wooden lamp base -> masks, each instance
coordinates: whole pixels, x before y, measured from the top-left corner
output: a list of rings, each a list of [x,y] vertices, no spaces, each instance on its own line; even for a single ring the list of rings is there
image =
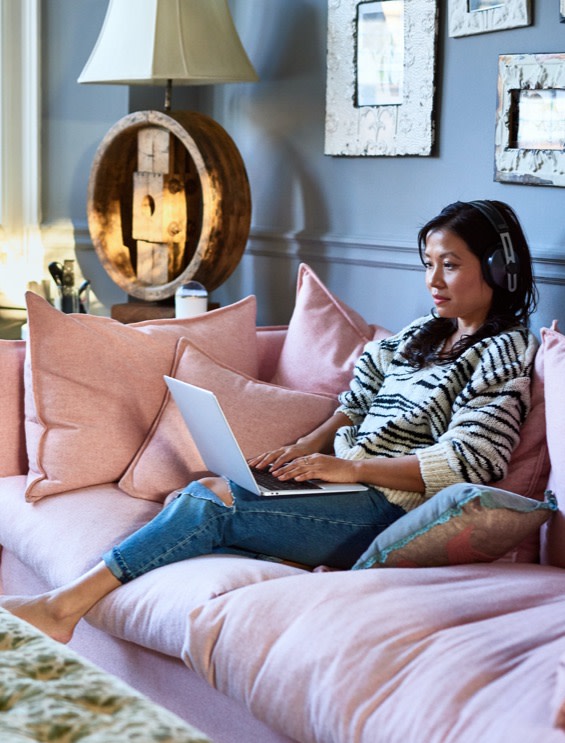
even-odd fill
[[[131,297],[146,302],[157,303],[172,297],[179,286],[192,280],[198,281],[210,292],[222,284],[238,266],[247,242],[251,218],[251,195],[245,166],[236,145],[223,128],[212,119],[200,113],[144,111],[131,114],[120,120],[108,133],[97,150],[89,179],[87,210],[89,230],[98,257],[110,277]],[[146,313],[169,313],[169,308],[156,306]]]

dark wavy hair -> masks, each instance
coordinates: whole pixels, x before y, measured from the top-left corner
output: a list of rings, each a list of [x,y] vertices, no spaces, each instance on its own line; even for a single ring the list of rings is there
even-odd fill
[[[492,303],[486,320],[474,334],[461,338],[448,353],[439,357],[438,353],[442,343],[454,333],[457,327],[457,319],[432,316],[408,342],[403,356],[417,369],[432,363],[451,362],[478,341],[520,326],[528,328],[530,317],[537,305],[538,294],[534,281],[530,251],[523,230],[513,209],[505,203],[497,201],[481,202],[495,208],[504,218],[508,227],[513,247],[519,263],[516,291],[511,292],[506,288],[493,283],[488,274],[486,259],[500,244],[499,232],[483,212],[471,203],[458,201],[445,207],[440,214],[427,222],[418,232],[418,247],[421,261],[425,263],[424,254],[427,238],[433,231],[448,230],[462,239],[481,262],[485,279],[493,289]]]

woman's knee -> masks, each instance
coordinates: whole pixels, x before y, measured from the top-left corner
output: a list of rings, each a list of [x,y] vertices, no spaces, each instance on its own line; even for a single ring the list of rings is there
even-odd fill
[[[198,480],[199,483],[210,490],[227,506],[232,506],[234,502],[233,495],[229,483],[225,478],[213,476],[214,477],[205,477]]]

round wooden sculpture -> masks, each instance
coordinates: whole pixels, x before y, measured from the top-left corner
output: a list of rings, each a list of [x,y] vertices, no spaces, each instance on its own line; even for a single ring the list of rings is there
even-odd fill
[[[251,196],[245,166],[236,145],[222,127],[209,117],[195,112],[174,112],[142,111],[125,116],[109,131],[97,150],[89,179],[87,209],[89,230],[97,254],[109,276],[131,296],[148,301],[158,301],[172,297],[179,286],[191,280],[199,281],[210,291],[222,284],[238,266],[248,238],[251,214]]]

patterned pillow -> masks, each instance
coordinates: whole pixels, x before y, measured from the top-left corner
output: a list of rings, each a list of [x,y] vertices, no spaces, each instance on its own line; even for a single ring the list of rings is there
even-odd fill
[[[538,530],[557,508],[556,500],[551,493],[546,493],[546,500],[542,502],[490,486],[479,486],[462,483],[445,488],[428,501],[408,513],[382,532],[359,559],[352,569],[389,566],[394,567],[427,567],[480,562],[489,562],[499,559],[520,542],[530,533]]]

